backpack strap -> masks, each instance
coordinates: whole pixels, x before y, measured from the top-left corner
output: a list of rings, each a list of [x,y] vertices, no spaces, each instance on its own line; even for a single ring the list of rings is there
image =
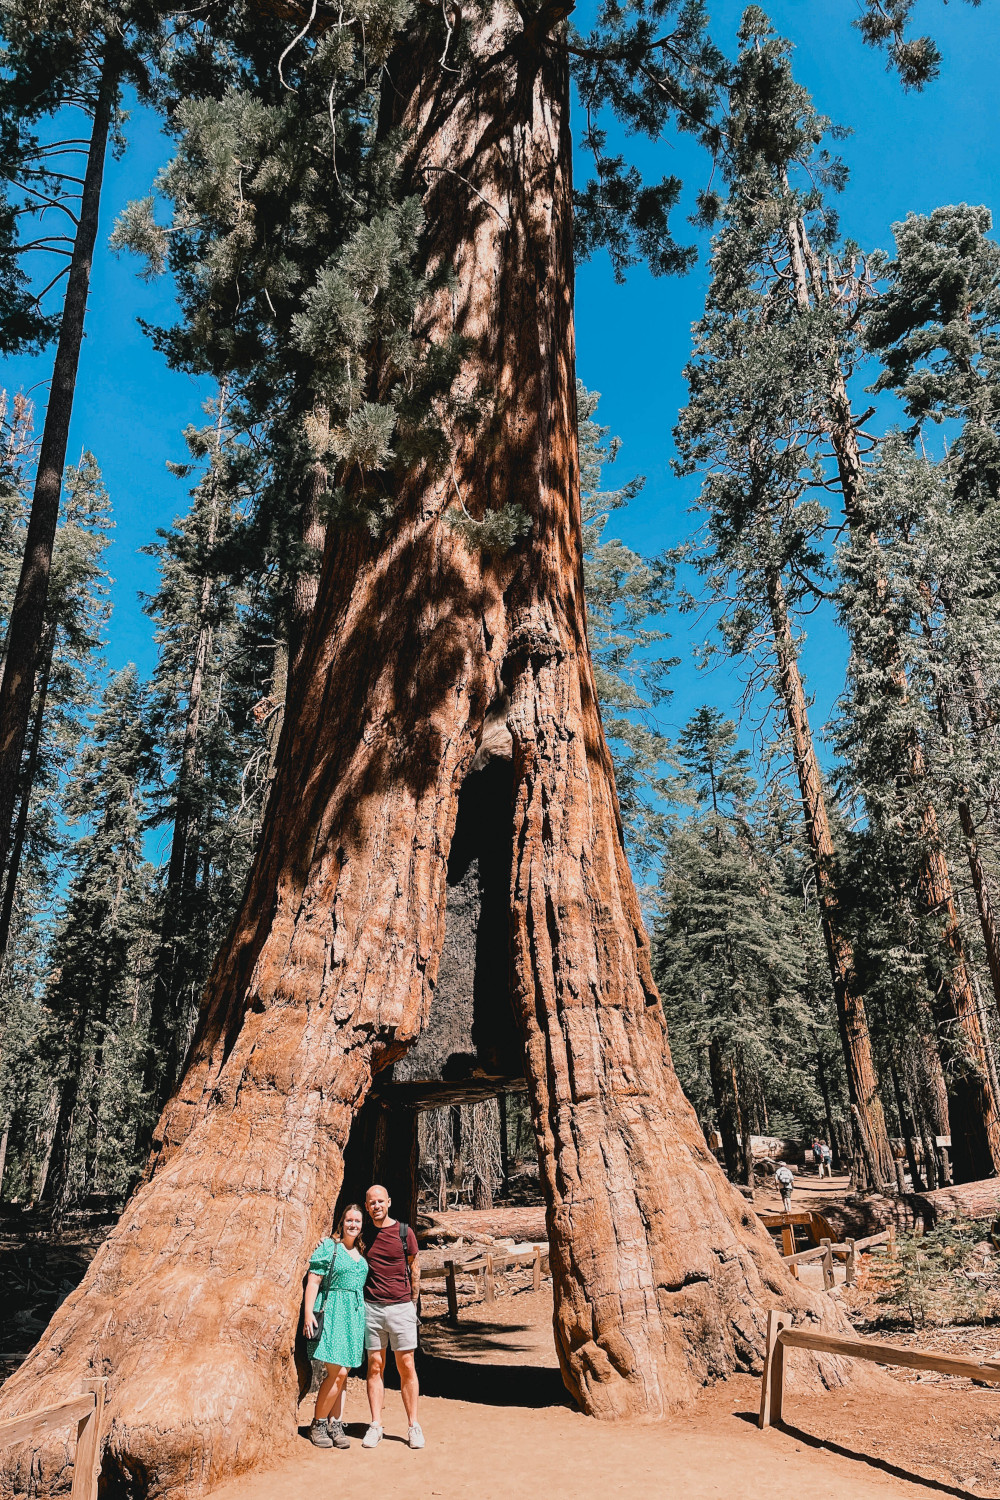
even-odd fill
[[[406,1273],[408,1284],[412,1290],[412,1277],[408,1257],[408,1237],[409,1227],[404,1221],[397,1221],[399,1234],[403,1252],[404,1268]]]

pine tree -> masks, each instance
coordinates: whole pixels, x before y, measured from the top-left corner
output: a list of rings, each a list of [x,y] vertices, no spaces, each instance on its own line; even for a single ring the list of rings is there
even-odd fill
[[[731,187],[713,256],[713,277],[688,376],[691,398],[677,429],[680,472],[703,474],[700,503],[707,513],[707,544],[698,561],[714,596],[727,607],[721,622],[732,654],[766,652],[773,684],[787,727],[813,859],[860,1151],[872,1186],[879,1189],[891,1174],[891,1156],[857,967],[842,910],[844,897],[824,783],[810,726],[795,626],[796,610],[811,608],[824,586],[826,509],[816,497],[826,481],[816,435],[824,430],[824,380],[827,347],[835,332],[825,307],[805,318],[787,288],[795,279],[785,257],[788,223],[811,213],[821,235],[830,233],[816,182],[837,185],[843,177],[840,165],[815,148],[826,126],[791,76],[787,44],[776,38],[762,13],[753,8],[745,14],[725,126],[726,174]],[[808,166],[807,185],[800,193],[791,186],[789,174]]]
[[[101,564],[113,524],[102,477],[93,455],[85,451],[78,466],[67,469],[61,518],[54,546],[48,602],[27,742],[22,762],[10,855],[0,905],[0,957],[5,952],[17,893],[20,868],[26,842],[35,844],[36,854],[54,853],[59,842],[52,830],[60,815],[60,798],[68,765],[76,754],[85,728],[85,714],[95,689],[98,653],[109,616],[107,577]]]
[[[616,460],[621,444],[594,420],[600,395],[577,383],[577,397],[585,583],[589,637],[604,728],[615,762],[616,787],[635,868],[648,870],[656,859],[661,837],[661,820],[656,807],[667,788],[666,771],[670,757],[667,742],[657,724],[656,709],[669,696],[664,679],[677,659],[664,657],[657,649],[667,636],[652,623],[667,611],[673,571],[665,559],[647,560],[615,538],[605,540],[604,532],[611,514],[626,507],[641,492],[643,479],[628,480],[618,491],[600,491],[602,469]]]
[[[819,935],[815,910],[802,923],[791,875],[799,861],[775,831],[782,826],[771,801],[757,802],[746,750],[737,750],[735,728],[714,709],[702,708],[680,735],[678,751],[697,812],[678,818],[666,843],[654,948],[654,969],[668,1018],[678,1073],[703,1122],[716,1119],[730,1176],[752,1185],[751,1136],[772,1129],[801,1132],[823,1126],[823,1100],[815,1085],[807,1083],[820,1024],[811,1004],[803,928]]]
[[[946,759],[947,792],[958,811],[996,1002],[1000,1006],[1000,939],[982,831],[998,829],[997,717],[993,707],[997,645],[995,600],[1000,582],[1000,562],[992,519],[1000,487],[1000,251],[987,234],[992,222],[987,210],[962,205],[907,219],[894,227],[898,254],[885,268],[885,284],[865,326],[868,345],[879,353],[884,367],[875,388],[896,390],[914,423],[909,435],[916,438],[929,423],[960,422],[959,436],[933,481],[927,464],[911,459],[908,468],[928,498],[910,554],[916,554],[917,573],[910,567],[911,586],[920,591],[916,610],[925,644],[924,656]]]
[[[88,716],[102,667],[99,651],[109,612],[107,580],[101,564],[111,523],[106,492],[92,454],[84,454],[78,467],[67,471],[62,516],[55,543],[44,656],[32,708],[31,730],[21,780],[11,860],[0,906],[3,957],[0,963],[0,1119],[9,1131],[8,1175],[14,1192],[31,1197],[53,1103],[48,1082],[39,1077],[39,1049],[45,1030],[41,996],[59,882],[64,878],[67,838],[64,801],[73,764],[88,729]],[[23,483],[15,490],[20,502],[0,580],[14,590],[27,507]]]
[[[837,249],[836,222],[823,202],[821,187],[841,184],[843,169],[820,148],[824,125],[792,78],[785,48],[774,36],[763,14],[754,8],[743,20],[748,41],[735,76],[724,169],[732,185],[716,280],[723,302],[739,308],[761,283],[769,293],[768,321],[784,331],[770,336],[769,370],[773,391],[781,370],[785,392],[799,391],[787,412],[788,434],[765,454],[766,462],[789,477],[797,455],[812,464],[811,483],[832,489],[827,468],[833,464],[845,519],[858,548],[870,550],[866,562],[871,593],[867,621],[885,688],[902,703],[912,699],[904,652],[892,633],[886,559],[866,512],[865,442],[848,387],[860,354],[859,333],[874,272],[850,245]],[[957,1168],[967,1177],[991,1171],[1000,1143],[997,1103],[982,1071],[985,1090],[975,1081],[987,1055],[942,831],[920,737],[907,737],[908,780],[924,790],[919,825],[920,871],[917,888],[925,913],[943,917],[936,925],[922,924],[928,939],[935,934],[928,958],[937,965],[938,1013],[942,1032],[962,1034],[960,1053],[974,1060],[968,1085],[956,1078],[952,1101]],[[786,615],[784,585],[769,588],[773,617]],[[856,656],[868,651],[868,637],[855,638]],[[875,618],[883,595],[887,617],[880,625]],[[786,633],[786,662],[793,641]]]
[[[50,1016],[48,1042],[60,1091],[54,1115],[53,1148],[45,1193],[59,1214],[86,1191],[99,1187],[121,1190],[133,1168],[128,1146],[139,1125],[144,990],[150,955],[149,907],[150,872],[142,851],[146,788],[153,770],[143,691],[134,667],[126,668],[110,680],[93,726],[92,740],[81,752],[66,805],[68,815],[87,822],[70,858],[71,878],[54,939],[44,1005]]]
[[[862,14],[854,21],[867,44],[886,49],[888,66],[898,73],[905,88],[921,89],[938,76],[941,62],[941,53],[930,35],[912,36],[907,31],[917,0],[864,0]],[[977,6],[981,0],[967,0]]]
[[[150,818],[170,828],[170,844],[160,892],[159,942],[155,957],[145,1080],[150,1131],[175,1083],[189,1043],[209,963],[234,914],[260,825],[265,778],[261,764],[265,748],[257,710],[269,678],[264,630],[251,593],[241,580],[240,535],[246,501],[244,448],[232,439],[224,391],[215,403],[212,424],[186,434],[193,463],[173,466],[182,477],[203,465],[188,514],[148,550],[160,561],[160,589],[145,602],[146,611],[157,623],[158,665],[152,682],[149,725],[160,747],[165,780]]]
[[[160,27],[156,7],[141,0],[134,4],[105,6],[101,0],[66,8],[56,0],[43,5],[6,0],[0,15],[6,44],[0,102],[6,136],[18,139],[11,164],[16,168],[38,157],[37,126],[65,105],[83,110],[92,121],[77,211],[59,203],[75,226],[65,265],[53,281],[67,278],[45,420],[43,426],[21,568],[7,627],[0,695],[0,871],[6,870],[10,856],[15,804],[37,673],[45,652],[46,612],[63,474],[97,231],[106,153],[122,86],[128,81],[142,91],[149,83],[142,58]],[[37,202],[40,187],[56,175],[65,183],[67,173],[55,171],[44,155],[22,190],[30,202]]]

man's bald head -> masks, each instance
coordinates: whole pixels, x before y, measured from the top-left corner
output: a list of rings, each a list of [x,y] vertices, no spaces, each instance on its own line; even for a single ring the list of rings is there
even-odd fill
[[[391,1200],[384,1186],[374,1184],[367,1191],[365,1197],[365,1206],[369,1216],[376,1228],[380,1228],[386,1221]]]

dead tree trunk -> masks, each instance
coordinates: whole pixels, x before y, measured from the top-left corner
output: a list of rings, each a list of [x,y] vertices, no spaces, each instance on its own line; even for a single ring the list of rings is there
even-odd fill
[[[460,381],[468,398],[492,402],[483,429],[459,438],[446,474],[415,466],[399,483],[392,523],[378,540],[360,525],[327,546],[316,605],[290,695],[274,789],[244,902],[211,975],[187,1073],[160,1122],[152,1171],[33,1353],[0,1394],[0,1416],[77,1392],[83,1371],[108,1374],[111,1429],[103,1461],[108,1483],[150,1495],[193,1496],[294,1441],[298,1383],[293,1355],[307,1255],[332,1221],[350,1125],[377,1072],[416,1038],[432,1004],[444,925],[447,862],[460,789],[490,707],[508,695],[514,766],[511,966],[547,1209],[557,1345],[565,1381],[587,1412],[606,1417],[661,1413],[693,1396],[707,1379],[760,1366],[769,1304],[819,1311],[819,1301],[788,1276],[767,1235],[712,1158],[673,1072],[594,691],[585,627],[576,439],[568,67],[536,15],[530,36],[500,2],[471,20],[457,73],[439,69],[440,39],[414,27],[389,71],[413,153],[403,167],[424,192],[429,254],[454,277],[423,314],[427,338],[467,340]],[[457,484],[472,515],[513,500],[532,518],[531,538],[502,559],[471,552],[444,519]]]

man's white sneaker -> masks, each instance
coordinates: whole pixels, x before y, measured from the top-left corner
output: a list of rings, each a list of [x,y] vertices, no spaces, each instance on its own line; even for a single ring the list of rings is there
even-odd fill
[[[415,1423],[408,1428],[408,1444],[411,1449],[422,1449],[425,1445],[425,1440],[420,1425]]]
[[[383,1436],[383,1427],[371,1422],[362,1441],[362,1448],[374,1448],[381,1440]]]

